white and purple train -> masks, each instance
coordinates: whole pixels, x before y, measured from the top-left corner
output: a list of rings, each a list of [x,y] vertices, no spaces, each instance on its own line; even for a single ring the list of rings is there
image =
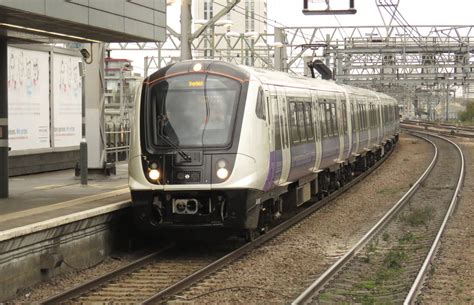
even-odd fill
[[[363,171],[386,153],[398,139],[399,121],[397,101],[387,95],[331,82],[295,76],[280,72],[263,70],[211,60],[192,60],[169,65],[145,79],[136,100],[136,114],[132,137],[129,167],[129,182],[136,225],[146,229],[185,229],[210,228],[251,232],[265,227],[278,217],[317,196],[322,197],[350,180],[356,171]]]

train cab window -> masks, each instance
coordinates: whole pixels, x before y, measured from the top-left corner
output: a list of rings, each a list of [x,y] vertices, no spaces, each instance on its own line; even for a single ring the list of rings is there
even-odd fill
[[[289,104],[289,108],[290,106],[289,113],[289,117],[291,133],[291,137],[292,143],[296,143],[300,142],[300,140],[298,130],[298,123],[296,110],[296,106],[294,102],[290,103]]]
[[[260,86],[257,98],[256,108],[256,112],[257,118],[264,120],[266,120],[266,113],[264,97],[263,89]]]
[[[301,143],[306,141],[305,120],[304,113],[304,108],[303,103],[297,103],[296,106],[297,111],[298,129]]]
[[[149,144],[155,147],[165,146],[194,147],[225,147],[231,143],[235,117],[242,85],[236,80],[220,76],[195,73],[171,77],[153,84],[145,101],[145,107],[148,116],[145,127],[147,132]]]

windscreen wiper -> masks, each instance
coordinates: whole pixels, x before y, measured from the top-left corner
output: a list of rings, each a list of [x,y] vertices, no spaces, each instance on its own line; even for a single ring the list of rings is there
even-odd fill
[[[160,138],[162,140],[172,148],[183,158],[185,162],[191,162],[192,160],[192,158],[186,153],[181,149],[166,136],[159,133],[158,134],[158,135]]]

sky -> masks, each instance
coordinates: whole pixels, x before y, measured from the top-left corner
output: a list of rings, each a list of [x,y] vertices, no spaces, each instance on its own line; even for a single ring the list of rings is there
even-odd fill
[[[320,15],[306,16],[302,14],[303,0],[267,0],[267,4],[268,10],[267,14],[270,25],[286,26],[351,26],[374,25],[383,25],[383,21],[376,5],[376,1],[381,1],[384,3],[395,2],[398,0],[354,0],[357,13],[353,15],[324,16]],[[451,0],[447,1],[437,0],[399,0],[399,4],[398,9],[402,16],[412,25],[474,25],[474,0]],[[150,51],[113,51],[112,57],[132,59],[136,72],[143,73],[144,59],[145,56],[156,56],[156,52]],[[179,21],[179,16],[180,12],[179,3],[167,7],[167,16],[168,24],[174,29],[179,32],[180,28]],[[330,0],[331,8],[339,8],[343,6],[348,6],[349,0]],[[388,14],[384,9],[383,16],[388,20]],[[273,27],[269,26],[268,30],[269,34],[273,32]],[[321,2],[325,2],[322,0],[314,0]]]

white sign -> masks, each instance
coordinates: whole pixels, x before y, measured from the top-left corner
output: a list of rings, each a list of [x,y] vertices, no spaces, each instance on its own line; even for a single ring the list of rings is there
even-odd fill
[[[50,148],[50,126],[49,103],[49,52],[25,50],[8,46],[8,122],[9,146],[14,150],[19,150],[43,148]]]
[[[53,92],[54,92],[53,104],[54,114],[54,146],[59,147],[76,146],[80,144],[82,132],[82,81],[79,72],[78,63],[82,60],[78,57],[70,56],[58,54],[54,54],[53,66],[54,76]]]

